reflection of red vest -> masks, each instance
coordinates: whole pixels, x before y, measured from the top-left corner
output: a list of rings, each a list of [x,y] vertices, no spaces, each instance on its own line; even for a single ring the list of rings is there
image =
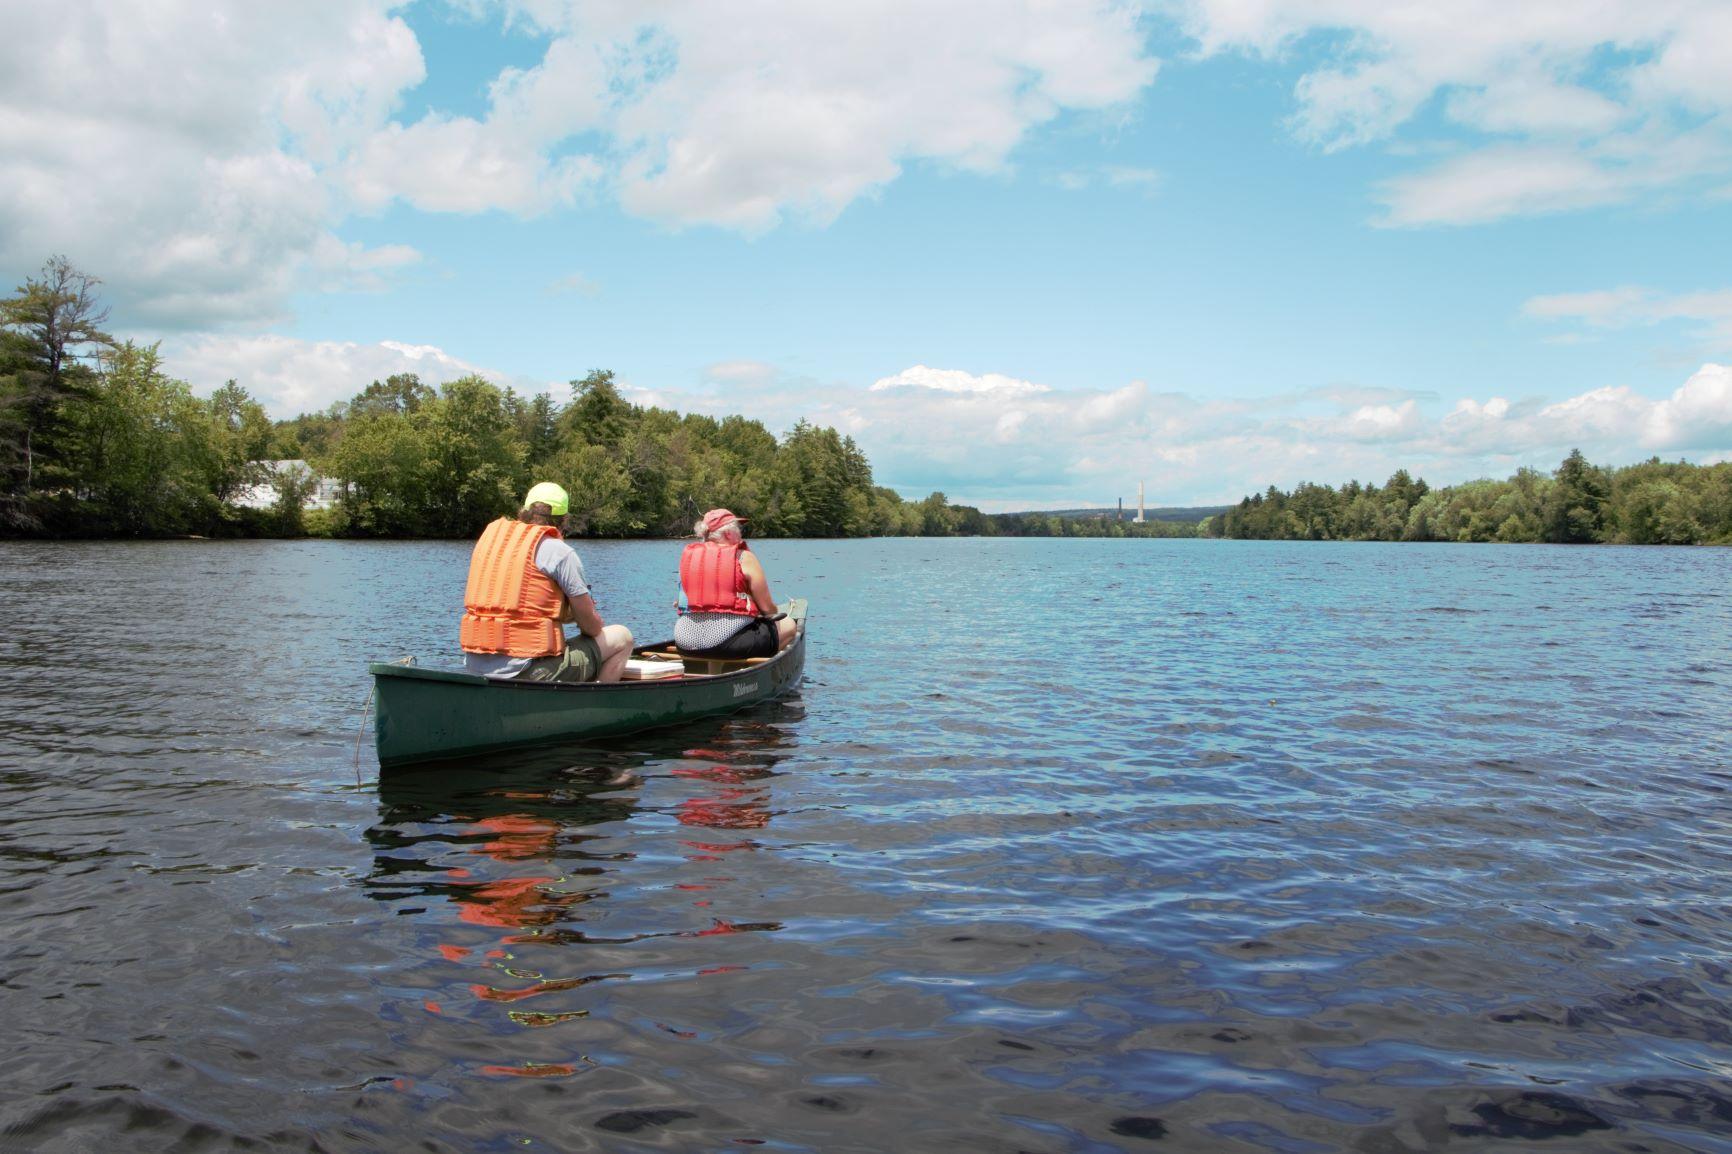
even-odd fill
[[[561,538],[555,527],[530,525],[506,517],[490,523],[473,550],[465,595],[465,612],[460,625],[460,646],[466,652],[535,658],[564,652],[564,637],[558,623],[564,604],[563,590],[535,566],[535,552],[544,537]]]
[[[756,615],[756,608],[748,591],[739,556],[748,547],[743,543],[695,542],[684,547],[680,564],[680,582],[686,598],[688,611]]]

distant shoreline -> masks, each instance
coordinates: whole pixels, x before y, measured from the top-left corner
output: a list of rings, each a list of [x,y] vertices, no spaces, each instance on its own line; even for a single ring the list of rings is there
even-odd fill
[[[955,534],[944,536],[889,535],[861,536],[755,537],[758,542],[795,541],[932,541],[989,540],[1188,540],[1224,543],[1246,542],[1333,545],[1486,545],[1636,548],[1732,548],[1732,540],[1675,543],[1614,541],[1583,542],[1426,540],[1358,538],[1226,537],[1199,533],[1112,535]],[[472,543],[475,538],[464,536],[395,536],[345,537],[309,534],[294,536],[269,535],[55,536],[10,534],[0,535],[0,543],[74,544],[115,543],[159,544],[171,542],[213,544],[326,541],[356,544],[424,542]],[[586,537],[574,536],[567,539],[577,544],[641,542],[677,544],[689,541],[690,537]]]

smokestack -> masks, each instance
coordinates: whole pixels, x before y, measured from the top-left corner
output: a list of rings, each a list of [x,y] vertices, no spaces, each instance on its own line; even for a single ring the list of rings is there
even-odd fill
[[[1135,523],[1145,523],[1144,500],[1144,483],[1139,480],[1138,491],[1138,509]]]
[[[1115,517],[1115,521],[1122,521],[1123,513],[1123,497],[1118,497],[1118,504],[1117,513]]]

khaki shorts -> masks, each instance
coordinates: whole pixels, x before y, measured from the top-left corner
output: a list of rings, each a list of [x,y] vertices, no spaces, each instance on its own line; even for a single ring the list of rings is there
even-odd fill
[[[598,676],[601,664],[599,646],[595,640],[582,634],[567,636],[565,653],[534,659],[516,676],[515,680],[567,682],[590,682]]]

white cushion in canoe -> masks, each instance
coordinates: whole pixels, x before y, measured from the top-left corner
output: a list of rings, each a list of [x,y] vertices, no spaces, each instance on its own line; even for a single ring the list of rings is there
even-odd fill
[[[662,660],[634,658],[627,660],[622,680],[647,680],[681,676],[684,672],[684,663],[678,660]]]

